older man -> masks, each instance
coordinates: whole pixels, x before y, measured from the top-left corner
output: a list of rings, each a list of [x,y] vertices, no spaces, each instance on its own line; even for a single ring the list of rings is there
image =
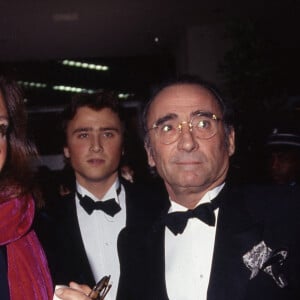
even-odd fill
[[[204,300],[223,299],[294,299],[299,293],[298,284],[300,277],[296,267],[300,268],[297,253],[299,245],[299,221],[288,214],[300,210],[296,200],[296,191],[262,187],[233,187],[226,181],[230,156],[235,152],[235,132],[231,122],[231,114],[221,96],[208,84],[196,78],[186,77],[168,83],[160,87],[151,98],[144,112],[145,142],[149,165],[155,168],[164,181],[169,196],[165,199],[160,199],[157,204],[157,219],[144,228],[128,229],[123,232],[119,244],[129,249],[128,244],[133,245],[130,251],[123,251],[120,260],[124,267],[121,277],[119,299],[170,299],[174,300],[199,299]]]

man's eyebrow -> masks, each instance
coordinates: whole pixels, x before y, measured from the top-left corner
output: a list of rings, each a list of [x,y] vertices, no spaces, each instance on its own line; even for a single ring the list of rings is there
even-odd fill
[[[160,125],[169,120],[175,119],[178,118],[178,115],[173,113],[169,113],[171,114],[168,114],[156,120],[156,122],[154,124],[158,126],[159,125]]]
[[[98,130],[103,131],[114,131],[119,132],[119,129],[116,127],[102,127]]]
[[[77,128],[71,133],[74,134],[82,132],[92,132],[94,129],[91,127],[78,127],[80,128]],[[119,129],[115,127],[100,127],[100,128],[96,130],[98,131],[102,131],[100,132],[107,131],[114,131],[119,132]]]
[[[191,117],[193,117],[200,114],[201,114],[209,116],[207,115],[213,115],[213,113],[209,111],[199,110],[197,110],[191,113]]]
[[[92,128],[90,127],[81,127],[74,129],[72,133],[73,134],[75,134],[81,132],[85,132],[92,131]]]

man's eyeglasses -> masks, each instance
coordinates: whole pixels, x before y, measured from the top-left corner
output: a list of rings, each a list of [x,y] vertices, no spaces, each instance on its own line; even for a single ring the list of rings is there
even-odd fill
[[[94,300],[104,300],[104,299],[111,287],[111,286],[110,282],[109,284],[110,276],[104,276],[104,277],[100,279],[100,280],[93,288],[89,294],[88,297]]]
[[[214,136],[217,132],[218,128],[218,121],[222,121],[222,119],[217,117],[215,114],[207,112],[199,112],[194,116],[193,116],[189,122],[185,121],[179,122],[175,119],[171,117],[166,119],[163,118],[162,120],[155,123],[153,125],[149,130],[154,130],[160,142],[167,145],[172,143],[178,140],[183,129],[183,125],[186,124],[191,132],[199,139],[209,139]]]

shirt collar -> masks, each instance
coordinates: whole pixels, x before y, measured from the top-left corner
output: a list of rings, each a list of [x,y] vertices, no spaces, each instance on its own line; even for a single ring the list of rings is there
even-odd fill
[[[77,182],[76,181],[76,186],[78,193],[82,195],[84,197],[85,195],[88,196],[95,201],[105,201],[112,198],[115,198],[116,202],[119,203],[119,199],[118,197],[117,190],[121,184],[118,177],[115,181],[104,195],[101,199],[97,197],[90,192],[85,188]]]
[[[217,196],[223,188],[225,184],[226,183],[222,183],[222,184],[208,191],[199,201],[196,206],[200,205],[201,204],[209,202]],[[170,199],[170,204],[169,213],[173,212],[184,211],[188,210],[187,208]]]

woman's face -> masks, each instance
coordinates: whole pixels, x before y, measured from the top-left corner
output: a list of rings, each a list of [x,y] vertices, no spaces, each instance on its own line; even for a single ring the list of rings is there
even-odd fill
[[[1,171],[5,162],[7,154],[7,134],[6,136],[8,125],[8,115],[5,103],[1,91],[0,92],[0,171]]]

